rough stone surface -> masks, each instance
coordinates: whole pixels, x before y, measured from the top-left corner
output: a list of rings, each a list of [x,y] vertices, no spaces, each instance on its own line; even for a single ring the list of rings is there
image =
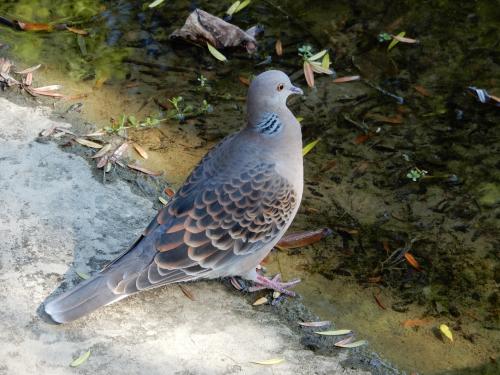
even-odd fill
[[[344,368],[340,363],[346,357],[343,351],[336,358],[315,355],[301,346],[297,335],[274,314],[251,306],[242,298],[216,282],[200,282],[189,286],[196,300],[187,299],[177,286],[169,286],[143,293],[102,309],[91,315],[71,324],[58,326],[49,324],[40,316],[41,304],[50,295],[79,281],[76,272],[93,273],[105,260],[109,260],[129,246],[154,215],[151,202],[132,193],[124,181],[104,185],[93,178],[87,162],[80,157],[64,152],[54,144],[36,141],[38,133],[53,124],[43,109],[24,108],[0,98],[0,268],[0,374],[186,374],[359,374],[363,372]],[[91,357],[78,368],[69,368],[71,361],[90,348]],[[271,368],[249,362],[278,357],[287,361]]]

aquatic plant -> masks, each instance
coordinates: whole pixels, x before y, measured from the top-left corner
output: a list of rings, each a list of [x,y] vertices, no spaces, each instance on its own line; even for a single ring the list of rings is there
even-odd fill
[[[313,53],[313,48],[309,45],[304,45],[298,48],[299,56],[301,56],[303,60],[303,66],[304,74],[307,83],[310,88],[314,87],[314,73],[331,75],[335,73],[329,69],[330,64],[330,60],[328,52],[326,49],[321,51],[317,53]],[[317,61],[322,58],[321,62]]]
[[[426,170],[422,170],[417,167],[415,167],[408,172],[406,176],[408,178],[415,182],[419,180],[423,177],[428,173]]]

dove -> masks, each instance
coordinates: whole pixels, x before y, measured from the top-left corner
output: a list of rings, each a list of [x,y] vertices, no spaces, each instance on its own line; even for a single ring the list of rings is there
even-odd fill
[[[198,280],[237,277],[253,282],[255,290],[267,288],[289,295],[295,294],[288,289],[301,280],[282,282],[279,275],[269,279],[255,269],[274,247],[290,225],[298,210],[303,191],[302,138],[300,124],[287,106],[287,98],[293,94],[303,94],[301,89],[293,85],[285,73],[273,69],[260,74],[252,81],[248,91],[246,125],[239,131],[225,138],[206,154],[167,205],[162,208],[134,244],[95,275],[44,304],[45,311],[56,323],[67,323],[133,294],[168,284]]]

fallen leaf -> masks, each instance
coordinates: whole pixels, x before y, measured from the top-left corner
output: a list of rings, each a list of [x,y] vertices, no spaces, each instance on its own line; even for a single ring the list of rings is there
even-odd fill
[[[327,68],[322,67],[322,63],[317,62],[313,61],[315,62],[309,62],[310,65],[314,73],[332,75],[333,73],[333,71]]]
[[[188,287],[180,283],[178,284],[177,284],[185,296],[191,300],[194,301],[196,300],[193,294]]]
[[[393,38],[399,41],[399,42],[413,44],[418,43],[420,42],[416,39],[409,38],[402,36],[405,34],[404,33],[401,33],[397,35],[391,35],[392,37]]]
[[[96,132],[90,133],[83,135],[86,137],[98,137],[103,136],[107,133],[103,131],[98,131]]]
[[[445,324],[441,324],[439,328],[442,334],[451,341],[453,342],[453,336],[451,331],[449,327]]]
[[[330,64],[330,60],[329,53],[326,53],[323,57],[321,64],[324,69],[329,69]]]
[[[251,363],[253,363],[261,365],[274,365],[282,363],[286,360],[282,358],[273,358],[271,359],[259,361],[251,361]]]
[[[75,138],[75,141],[83,145],[88,147],[100,149],[104,146],[100,144],[83,138]]]
[[[424,86],[419,85],[415,85],[413,86],[415,90],[416,91],[421,95],[425,97],[430,97],[431,95],[428,90],[423,87]]]
[[[314,322],[298,322],[299,325],[306,327],[323,327],[331,325],[331,321],[316,321]]]
[[[98,152],[91,157],[92,158],[99,158],[103,156],[111,150],[112,146],[110,143],[108,143],[102,147]]]
[[[76,274],[81,278],[84,280],[86,280],[90,278],[91,277],[87,274],[82,272],[76,271]]]
[[[27,74],[33,72],[41,67],[41,64],[38,64],[38,65],[25,69],[24,70],[15,72],[17,74]]]
[[[63,87],[60,85],[48,85],[50,86],[45,86],[41,87],[33,88],[33,90],[42,91],[55,91],[60,89]]]
[[[368,140],[373,137],[373,134],[371,133],[367,133],[369,134],[360,134],[355,137],[354,142],[354,143],[359,145],[364,143]]]
[[[154,1],[148,5],[149,8],[153,8],[158,6],[162,4],[165,0],[156,0]]]
[[[303,156],[304,156],[310,152],[316,145],[320,140],[321,139],[317,139],[317,140],[311,142],[305,146],[304,147],[302,151]]]
[[[160,196],[161,197],[158,197],[159,200],[165,207],[168,203],[168,201],[164,199],[164,198]]]
[[[281,250],[290,249],[306,246],[317,242],[333,233],[330,228],[323,228],[317,230],[292,233],[286,235],[282,237],[280,241],[276,245],[276,247]]]
[[[31,86],[33,81],[33,74],[32,72],[28,72],[26,75],[26,76],[24,80],[24,84],[27,86]]]
[[[224,62],[228,61],[227,60],[227,58],[213,46],[209,43],[207,41],[207,46],[209,51],[212,55],[214,57],[218,60]]]
[[[251,0],[245,0],[241,2],[237,8],[234,13],[238,13],[239,12],[249,5],[251,2]]]
[[[354,81],[361,79],[359,75],[354,75],[356,76],[346,76],[337,78],[332,81],[335,83],[342,83]]]
[[[80,35],[88,35],[89,33],[87,31],[80,29],[72,27],[66,26],[66,30],[67,30],[73,33]]]
[[[162,172],[158,172],[152,171],[148,169],[143,167],[136,164],[128,164],[129,169],[130,168],[141,172],[152,176],[159,176],[163,173]]]
[[[170,198],[174,196],[175,195],[175,191],[172,189],[167,187],[167,188],[164,189],[165,194]]]
[[[406,32],[402,31],[396,36],[392,36],[393,39],[392,40],[388,46],[387,51],[389,51],[395,47],[400,41],[399,42],[398,38],[401,38],[405,36]]]
[[[51,31],[53,30],[53,26],[49,24],[43,23],[35,23],[23,22],[15,20],[14,22],[21,30],[26,31]]]
[[[313,88],[314,86],[314,73],[311,65],[308,61],[304,61],[303,67],[304,73],[305,78],[307,83],[309,87]]]
[[[258,299],[251,305],[256,306],[264,304],[268,302],[268,299],[266,297],[262,297]]]
[[[282,43],[280,39],[277,39],[276,43],[275,44],[275,49],[276,53],[278,56],[282,56],[283,54],[283,50]]]
[[[334,344],[335,346],[345,348],[354,348],[368,344],[369,343],[365,340],[359,340],[359,341],[347,343],[343,344],[345,343],[338,342]]]
[[[352,331],[347,329],[343,329],[339,330],[321,331],[315,331],[314,333],[327,336],[337,336],[344,335],[352,333]]]
[[[391,117],[386,116],[376,113],[369,113],[365,115],[365,118],[367,118],[378,122],[382,122],[392,124],[399,124],[403,123],[403,117],[399,114],[395,115]]]
[[[407,252],[404,255],[405,258],[409,264],[417,270],[420,271],[422,270],[418,262],[411,253]]]
[[[328,51],[327,50],[323,50],[319,52],[312,56],[307,59],[309,61],[314,61],[318,60],[324,56]]]
[[[403,320],[402,324],[404,328],[406,328],[419,327],[430,323],[432,321],[429,319],[408,319],[404,321]]]
[[[243,84],[247,86],[251,85],[250,84],[250,79],[247,78],[242,76],[239,76],[239,81]]]
[[[280,297],[281,293],[277,291],[274,291],[272,296],[273,298],[274,299],[278,299],[276,298]]]
[[[302,122],[304,118],[300,116],[297,116],[296,118],[299,123],[301,123]]]
[[[226,14],[230,16],[232,16],[236,11],[239,6],[240,6],[241,2],[238,0],[239,1],[235,1],[226,11]]]
[[[85,362],[87,361],[90,356],[91,352],[92,351],[88,350],[79,357],[72,361],[70,364],[71,367],[77,367],[81,365]]]
[[[133,143],[133,146],[135,149],[140,155],[142,157],[145,159],[148,159],[148,155],[146,151],[139,145],[137,143]]]
[[[96,165],[96,166],[98,169],[102,168],[108,164],[109,158],[107,155],[99,159]]]

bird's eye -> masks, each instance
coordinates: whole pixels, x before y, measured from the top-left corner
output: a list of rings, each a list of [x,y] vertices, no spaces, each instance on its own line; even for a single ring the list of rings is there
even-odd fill
[[[277,91],[282,91],[284,88],[284,84],[279,84],[277,87]]]

